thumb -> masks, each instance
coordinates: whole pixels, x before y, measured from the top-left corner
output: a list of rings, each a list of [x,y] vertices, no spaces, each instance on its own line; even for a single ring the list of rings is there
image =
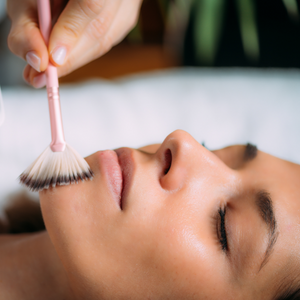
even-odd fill
[[[52,62],[57,66],[63,65],[68,55],[74,47],[77,42],[83,33],[86,27],[101,11],[106,1],[107,0],[70,0],[58,19],[52,30],[49,41],[49,46],[50,58]]]

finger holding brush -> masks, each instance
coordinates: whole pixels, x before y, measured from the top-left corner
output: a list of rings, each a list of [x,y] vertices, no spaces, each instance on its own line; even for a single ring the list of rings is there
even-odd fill
[[[45,70],[50,60],[58,69],[58,77],[66,75],[80,67],[94,60],[108,52],[113,46],[120,42],[135,25],[138,19],[138,15],[142,0],[51,0],[52,16],[52,20],[56,21],[51,32],[48,48],[45,44],[41,36],[37,19],[37,5],[36,0],[7,0],[7,6],[8,14],[12,22],[12,26],[8,38],[8,44],[11,51],[15,54],[27,61],[28,65],[24,68],[24,79],[36,88],[40,88],[46,84]]]
[[[36,161],[23,172],[20,176],[20,182],[25,185],[33,191],[37,191],[60,185],[67,185],[71,183],[78,183],[79,180],[92,179],[93,173],[85,160],[70,146],[65,141],[60,106],[59,89],[57,73],[56,67],[49,63],[46,72],[47,90],[50,118],[52,140],[50,146],[38,157]],[[38,0],[39,23],[42,35],[47,46],[51,30],[51,13],[49,0]]]

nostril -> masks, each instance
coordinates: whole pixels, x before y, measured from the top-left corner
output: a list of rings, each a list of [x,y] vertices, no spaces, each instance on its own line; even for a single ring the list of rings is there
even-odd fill
[[[172,154],[170,149],[168,149],[165,151],[164,160],[164,175],[166,175],[169,171],[171,167],[172,161]]]

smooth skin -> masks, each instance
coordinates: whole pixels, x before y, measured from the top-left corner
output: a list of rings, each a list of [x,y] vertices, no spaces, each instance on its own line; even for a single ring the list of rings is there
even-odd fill
[[[36,0],[7,0],[7,8],[8,14],[12,22],[12,26],[8,38],[8,46],[13,53],[27,61],[28,63],[24,70],[24,79],[30,84],[37,88],[44,86],[46,82],[44,71],[46,70],[49,60],[58,67],[58,72],[59,78],[92,61],[106,53],[115,45],[120,42],[135,25],[137,21],[138,15],[142,0],[51,0],[53,21],[57,20],[52,31],[49,42],[49,47],[46,46],[39,30]]]
[[[259,151],[255,159],[244,161],[245,146],[233,146],[210,152],[184,131],[179,130],[170,134],[161,145],[151,145],[138,150],[128,149],[134,165],[132,182],[120,208],[111,189],[106,172],[100,162],[105,152],[100,151],[86,158],[95,174],[94,179],[80,184],[55,188],[40,193],[41,206],[47,232],[38,234],[42,245],[48,245],[39,252],[45,254],[37,266],[44,261],[43,272],[40,267],[36,272],[55,278],[54,265],[62,280],[51,282],[53,289],[57,288],[62,299],[155,299],[265,299],[272,299],[288,286],[297,284],[299,277],[299,261],[300,189],[299,184],[300,166]],[[269,238],[267,226],[255,203],[255,194],[261,190],[267,191],[272,197],[278,235],[266,262],[262,265]],[[228,250],[223,250],[218,231],[218,210],[225,207],[226,211],[225,225],[227,234]],[[170,150],[172,159],[170,169],[166,172],[166,154]],[[15,270],[9,265],[2,273]],[[21,247],[14,253],[21,256]],[[32,270],[28,267],[24,275]],[[38,243],[32,250],[39,249]],[[24,264],[21,259],[18,268]],[[53,261],[49,263],[48,255]]]

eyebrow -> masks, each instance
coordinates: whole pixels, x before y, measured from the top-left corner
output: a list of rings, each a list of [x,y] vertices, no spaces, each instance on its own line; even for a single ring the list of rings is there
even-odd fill
[[[257,155],[258,150],[256,146],[250,143],[247,143],[245,146],[244,154],[243,158],[244,162],[253,160]]]
[[[255,203],[256,203],[258,210],[262,219],[266,224],[268,228],[268,243],[263,260],[262,261],[259,269],[258,272],[265,266],[272,252],[274,246],[277,240],[278,234],[277,227],[277,223],[274,212],[273,207],[273,203],[272,199],[270,195],[267,191],[263,190],[260,190],[256,195],[256,199]]]

